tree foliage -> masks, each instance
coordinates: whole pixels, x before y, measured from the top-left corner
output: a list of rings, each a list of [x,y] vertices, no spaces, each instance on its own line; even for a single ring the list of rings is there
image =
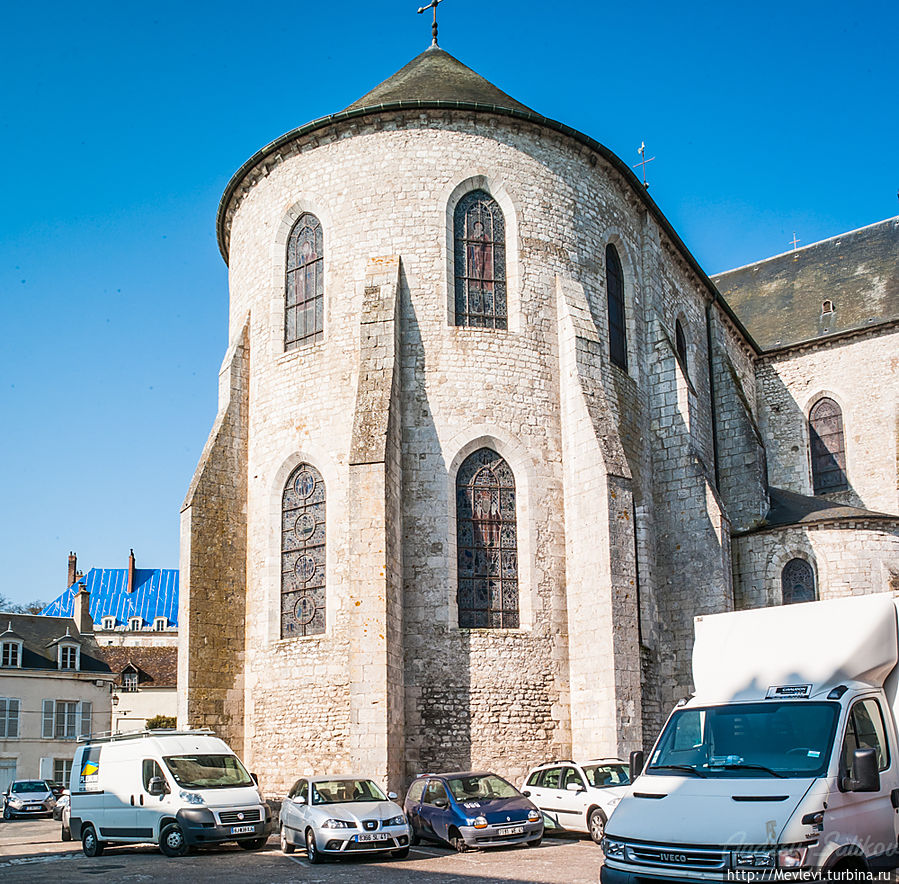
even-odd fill
[[[23,604],[13,604],[4,594],[0,593],[0,614],[4,613],[27,614],[39,614],[41,610],[45,607],[47,603],[42,601],[36,600]]]
[[[174,729],[176,726],[176,717],[163,715],[160,714],[148,719],[146,723],[147,729]]]

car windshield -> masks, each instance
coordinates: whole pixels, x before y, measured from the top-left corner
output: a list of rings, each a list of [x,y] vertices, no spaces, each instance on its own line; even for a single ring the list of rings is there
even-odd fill
[[[521,793],[505,780],[493,774],[481,774],[479,775],[468,775],[459,777],[447,778],[447,783],[454,798],[459,802],[499,799],[504,799],[520,797]]]
[[[317,805],[362,802],[388,801],[387,797],[373,781],[365,779],[335,779],[331,780],[313,781],[311,785],[312,804]]]
[[[666,726],[645,773],[653,775],[675,774],[702,777],[814,777],[823,775],[827,768],[840,707],[836,703],[776,702],[769,701],[716,707],[688,709],[674,712]]]
[[[44,781],[17,781],[12,784],[11,791],[15,793],[25,793],[46,792],[50,791],[47,787]]]
[[[622,786],[630,783],[628,765],[621,764],[589,764],[582,767],[591,787]]]
[[[196,755],[165,756],[164,760],[176,783],[183,789],[230,788],[250,786],[255,784],[239,760],[233,755],[194,754]]]

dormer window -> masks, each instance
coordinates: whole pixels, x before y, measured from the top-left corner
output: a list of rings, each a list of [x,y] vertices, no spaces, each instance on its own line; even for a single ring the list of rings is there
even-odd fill
[[[164,631],[168,625],[168,621],[166,617],[156,617],[154,621],[154,631]]]
[[[122,688],[123,692],[136,692],[138,689],[138,674],[134,669],[130,669],[123,672],[122,676],[123,686]]]
[[[104,616],[102,619],[102,628],[105,630],[114,630],[116,621],[114,616]]]
[[[60,643],[59,648],[58,664],[60,670],[78,670],[80,662],[80,648],[78,645],[69,643]]]
[[[22,641],[4,641],[2,645],[2,657],[0,657],[0,666],[7,668],[21,668],[22,646]]]
[[[139,631],[142,627],[142,618],[138,617],[130,617],[129,620],[129,630],[134,631]]]
[[[822,315],[830,314],[834,312],[834,308],[833,301],[828,299],[822,302]]]

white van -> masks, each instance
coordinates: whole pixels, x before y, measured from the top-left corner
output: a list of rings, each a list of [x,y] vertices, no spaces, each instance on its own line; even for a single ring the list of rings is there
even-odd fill
[[[182,856],[190,846],[235,841],[246,850],[262,848],[272,830],[271,814],[252,776],[227,745],[208,730],[179,731],[156,730],[89,739],[75,751],[70,783],[71,802],[70,827],[72,837],[81,840],[86,856],[99,856],[108,843],[157,843],[166,856]]]
[[[697,617],[693,661],[695,695],[673,710],[643,770],[642,758],[631,758],[637,777],[630,793],[620,800],[606,826],[601,884],[623,884],[803,880],[832,877],[858,881],[870,873],[899,867],[899,599],[888,593]]]

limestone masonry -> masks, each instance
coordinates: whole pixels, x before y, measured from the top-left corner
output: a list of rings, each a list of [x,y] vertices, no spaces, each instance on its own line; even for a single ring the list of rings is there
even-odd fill
[[[626,165],[595,141],[526,109],[442,51],[433,47],[348,110],[298,129],[261,151],[236,174],[222,200],[218,234],[230,271],[229,345],[220,374],[219,412],[182,509],[179,724],[213,727],[243,755],[268,792],[284,791],[301,772],[367,772],[399,790],[425,770],[489,768],[517,781],[531,764],[553,758],[619,756],[651,744],[672,703],[691,692],[692,620],[699,613],[899,588],[896,383],[899,360],[899,218],[877,224],[878,258],[836,269],[862,285],[842,299],[837,280],[816,292],[808,261],[802,299],[785,292],[791,259],[757,286],[752,272],[710,281]],[[752,321],[766,297],[777,303],[777,324],[796,326],[791,312],[814,311],[810,335],[785,346],[755,342]],[[878,305],[849,328],[817,323],[825,299],[839,312],[876,291]],[[478,305],[485,291],[498,326],[458,325],[460,296]],[[623,282],[622,321],[609,311],[616,303],[615,255]],[[304,341],[296,323],[318,323],[320,335]],[[473,192],[480,216],[456,209]],[[611,339],[623,343],[626,360],[609,358]],[[324,593],[306,586],[322,568]],[[492,211],[493,234],[478,227]],[[311,508],[313,486],[325,505]]]

